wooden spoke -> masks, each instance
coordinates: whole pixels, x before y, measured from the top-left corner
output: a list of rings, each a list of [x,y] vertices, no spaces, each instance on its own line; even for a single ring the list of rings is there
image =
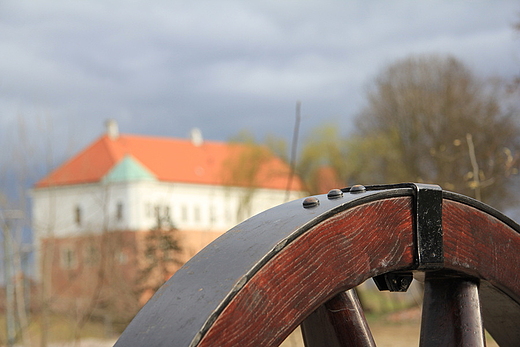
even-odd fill
[[[475,280],[460,278],[450,278],[445,276],[435,277],[435,274],[426,274],[425,287],[421,328],[420,347],[453,346],[465,346],[484,347],[485,343],[478,289],[478,284]]]
[[[322,305],[302,322],[301,326],[303,338],[306,347],[374,347],[375,343],[367,323],[356,292],[352,289],[345,292],[340,293]]]

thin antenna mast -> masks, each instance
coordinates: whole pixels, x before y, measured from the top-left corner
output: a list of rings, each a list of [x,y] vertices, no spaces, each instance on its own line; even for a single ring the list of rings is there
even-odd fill
[[[291,150],[290,167],[290,171],[287,184],[285,199],[288,202],[290,195],[291,186],[295,172],[296,160],[298,140],[300,121],[301,123],[301,102],[297,100],[296,106],[295,119],[295,123],[292,142]]]

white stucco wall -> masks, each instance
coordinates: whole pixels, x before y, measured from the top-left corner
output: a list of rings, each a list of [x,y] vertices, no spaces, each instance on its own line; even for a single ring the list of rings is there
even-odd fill
[[[262,189],[251,190],[244,188],[161,182],[153,181],[138,181],[136,182],[118,182],[107,184],[89,184],[38,189],[33,190],[33,227],[36,234],[59,237],[76,235],[88,232],[100,232],[104,230],[147,230],[156,225],[156,208],[163,216],[168,208],[172,220],[177,228],[195,230],[227,230],[243,220],[266,209],[285,202],[285,191]],[[75,221],[75,208],[81,209],[81,224]],[[117,204],[122,204],[122,219],[117,218]],[[244,204],[244,198],[248,194],[252,196],[250,204]],[[237,215],[239,206],[246,207],[241,215]],[[294,191],[289,199],[294,199],[301,196]]]
[[[203,230],[223,232],[255,214],[285,202],[285,191],[265,189],[250,189],[244,188],[150,181],[138,181],[102,183],[34,189],[31,193],[33,200],[33,227],[35,247],[39,248],[40,238],[49,237],[67,237],[113,230],[148,230],[157,225],[156,208],[163,217],[167,208],[175,227],[182,230]],[[77,224],[75,208],[81,209],[81,221]],[[301,193],[292,192],[289,200],[301,197]],[[245,204],[243,199],[248,196],[252,196],[250,204]],[[121,204],[120,220],[118,218],[117,205]],[[242,206],[242,214],[237,213]]]

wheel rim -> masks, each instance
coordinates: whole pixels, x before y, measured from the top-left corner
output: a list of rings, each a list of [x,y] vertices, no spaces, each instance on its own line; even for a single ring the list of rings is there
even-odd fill
[[[203,346],[244,346],[279,345],[293,329],[320,307],[344,291],[355,287],[369,278],[386,273],[417,270],[417,241],[415,231],[414,206],[415,192],[407,187],[398,187],[375,192],[368,191],[354,196],[347,196],[344,202],[319,196],[322,206],[304,209],[299,201],[286,204],[230,231],[214,245],[187,264],[183,274],[173,276],[143,309],[123,334],[117,344],[135,346],[148,345]],[[520,248],[520,237],[512,222],[497,212],[490,213],[478,203],[451,193],[444,193],[442,216],[444,265],[435,272],[428,271],[427,284],[431,273],[458,274],[455,280],[443,279],[444,284],[452,281],[481,283],[480,292],[485,327],[500,345],[508,346],[520,340],[520,334],[515,327],[520,321],[520,278],[516,270]],[[213,263],[233,256],[233,247],[225,247],[242,236],[243,242],[254,248],[256,243],[246,239],[264,231],[272,243],[254,259],[246,252],[237,251],[238,258],[226,263],[228,267],[236,266],[232,262],[244,262],[244,268],[230,276],[227,283],[222,278],[226,272],[211,274],[216,267]],[[421,346],[427,346],[427,340],[431,340],[435,324],[423,322],[422,335]],[[431,290],[434,298],[442,291],[434,285]],[[474,293],[476,287],[462,285],[466,291]],[[206,283],[200,283],[195,277],[206,275]],[[462,327],[451,334],[459,337]],[[473,345],[464,338],[462,345]],[[274,224],[281,234],[273,233]],[[506,258],[497,256],[504,253],[511,255]],[[285,226],[289,229],[285,234],[281,231]],[[189,325],[198,318],[198,324]],[[367,335],[361,329],[358,334]],[[293,225],[304,225],[298,229]]]

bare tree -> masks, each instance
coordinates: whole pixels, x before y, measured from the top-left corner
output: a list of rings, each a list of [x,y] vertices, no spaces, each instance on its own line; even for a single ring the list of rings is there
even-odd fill
[[[463,63],[454,58],[433,55],[406,58],[387,67],[375,80],[367,96],[367,105],[357,117],[357,128],[348,154],[352,160],[351,175],[361,182],[384,182],[413,181],[437,183],[448,189],[481,199],[498,207],[502,207],[515,199],[511,186],[514,182],[513,177],[517,173],[520,153],[520,130],[517,120],[517,111],[508,108],[501,96],[502,90],[497,86],[477,78]]]
[[[144,265],[141,269],[138,278],[139,294],[154,294],[160,287],[183,263],[180,258],[181,247],[178,237],[178,231],[170,217],[169,209],[157,206],[155,210],[156,226],[146,234],[144,244]]]
[[[349,170],[348,171],[349,164],[346,159],[348,146],[347,145],[348,141],[340,132],[339,125],[332,123],[327,123],[313,130],[305,140],[298,162],[297,168],[297,172],[304,182],[307,190],[310,194],[316,194],[325,193],[332,188],[340,188],[347,185]]]
[[[224,184],[230,189],[235,189],[231,187],[238,187],[242,188],[240,198],[236,212],[236,220],[240,221],[250,216],[254,196],[261,184],[261,180],[266,178],[262,174],[270,175],[274,173],[266,173],[262,171],[267,162],[274,156],[270,152],[267,147],[257,143],[255,139],[250,133],[243,131],[232,139],[229,144],[230,154],[226,161],[222,174]]]
[[[29,240],[28,230],[31,225],[27,189],[28,185],[36,179],[38,170],[42,164],[42,157],[39,148],[45,147],[40,142],[40,138],[33,136],[35,132],[47,133],[50,124],[39,117],[37,122],[27,122],[24,114],[18,113],[11,125],[1,130],[7,130],[0,135],[0,142],[7,148],[11,148],[0,157],[0,181],[2,193],[6,195],[5,204],[0,203],[0,209],[4,209],[8,224],[12,223],[11,238],[9,248],[10,258],[4,269],[13,274],[9,281],[14,281],[14,292],[16,311],[16,332],[15,341],[8,341],[8,345],[14,342],[25,345],[30,343],[29,325],[33,322],[34,317],[30,309],[28,294],[34,287],[28,280],[32,271],[28,265],[29,255],[34,252]],[[35,305],[35,299],[32,306],[38,306],[41,310],[41,323],[46,322],[46,305],[42,303]],[[46,346],[46,334],[42,332],[41,346]],[[17,215],[15,224],[8,215],[13,212]],[[43,129],[37,125],[44,125]],[[50,149],[47,154],[52,155]],[[8,242],[6,237],[3,242]],[[45,332],[49,329],[41,329]]]

